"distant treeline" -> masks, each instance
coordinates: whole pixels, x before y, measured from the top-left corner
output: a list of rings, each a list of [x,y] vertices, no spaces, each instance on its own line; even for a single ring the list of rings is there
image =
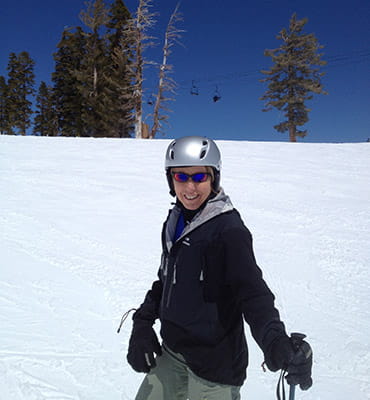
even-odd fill
[[[35,87],[34,61],[28,52],[10,53],[7,69],[8,77],[0,76],[0,134],[25,134],[32,132],[34,135],[49,136],[114,137],[131,137],[134,131],[135,83],[132,60],[134,37],[130,25],[131,15],[122,0],[115,0],[110,6],[106,6],[102,0],[87,4],[87,10],[81,12],[80,17],[86,27],[65,28],[53,56],[55,61],[55,69],[51,76],[52,86],[42,81],[37,91]],[[33,111],[30,99],[36,95],[35,111]]]

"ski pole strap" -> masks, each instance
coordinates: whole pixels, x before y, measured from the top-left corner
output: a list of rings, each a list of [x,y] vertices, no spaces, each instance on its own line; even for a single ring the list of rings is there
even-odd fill
[[[286,400],[285,388],[285,384],[284,380],[288,370],[282,369],[280,375],[277,386],[276,392],[277,400]],[[289,398],[289,400],[294,400],[295,396],[295,385],[290,385]]]
[[[284,379],[287,373],[288,372],[284,369],[282,369],[280,375],[278,382],[276,391],[276,395],[278,400],[286,400],[285,390],[285,386]]]
[[[124,313],[121,319],[121,321],[118,328],[117,333],[119,333],[124,322],[132,311],[136,311],[138,309],[132,308],[131,309]]]

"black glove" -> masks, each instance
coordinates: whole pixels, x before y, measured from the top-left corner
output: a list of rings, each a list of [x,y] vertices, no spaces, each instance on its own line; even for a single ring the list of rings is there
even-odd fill
[[[287,371],[286,381],[291,385],[300,385],[301,390],[308,390],[312,385],[312,350],[309,344],[302,339],[306,336],[299,334],[292,334],[291,338],[285,335],[277,338],[272,344],[270,354],[270,366],[267,362],[268,367],[272,370],[283,369]]]
[[[150,369],[156,366],[154,355],[155,352],[159,357],[162,353],[162,350],[155,332],[151,323],[145,320],[136,319],[134,320],[133,329],[130,337],[127,358],[128,363],[130,364],[135,371],[148,373]]]

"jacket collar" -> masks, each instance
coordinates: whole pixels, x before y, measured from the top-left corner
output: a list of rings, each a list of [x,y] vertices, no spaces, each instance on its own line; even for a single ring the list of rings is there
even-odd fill
[[[192,231],[205,223],[211,219],[223,213],[233,210],[233,206],[229,197],[227,196],[221,187],[220,190],[216,196],[207,201],[207,203],[204,208],[202,208],[198,214],[196,214],[189,224],[186,225],[182,234],[176,241],[180,240]],[[176,204],[171,211],[167,221],[166,228],[165,236],[166,240],[166,245],[169,252],[173,244],[172,241],[176,227],[178,217],[181,211],[180,207]]]

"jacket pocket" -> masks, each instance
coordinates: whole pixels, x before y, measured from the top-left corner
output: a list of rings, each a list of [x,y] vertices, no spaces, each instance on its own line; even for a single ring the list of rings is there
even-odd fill
[[[208,246],[204,255],[200,277],[203,287],[204,298],[206,302],[217,302],[221,294],[222,288],[224,284],[224,257],[222,248],[215,243]]]

